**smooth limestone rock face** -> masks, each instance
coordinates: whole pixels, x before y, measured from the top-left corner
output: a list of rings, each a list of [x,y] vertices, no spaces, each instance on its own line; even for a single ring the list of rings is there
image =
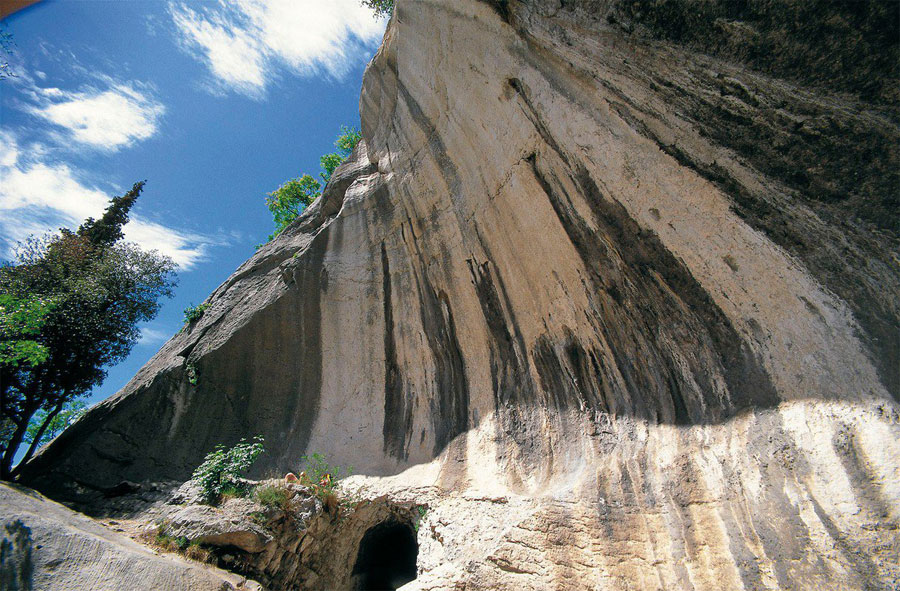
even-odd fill
[[[259,590],[258,584],[231,573],[167,555],[160,555],[82,515],[29,490],[0,483],[0,587],[6,591],[69,591],[87,589],[94,591],[115,591],[144,589],[157,591],[216,591]]]
[[[268,447],[258,471],[295,469],[302,453],[323,452],[332,464],[356,467],[355,490],[431,507],[418,531],[420,577],[403,589],[889,589],[900,585],[900,256],[898,252],[898,122],[895,29],[886,21],[827,2],[808,16],[795,2],[733,15],[725,3],[562,1],[400,0],[381,47],[365,74],[360,106],[364,141],[336,173],[321,199],[277,239],[262,248],[211,295],[205,316],[176,335],[118,395],[97,407],[29,463],[25,480],[51,495],[74,499],[128,480],[186,478],[211,447],[261,433]],[[861,76],[832,76],[840,61],[861,68]]]

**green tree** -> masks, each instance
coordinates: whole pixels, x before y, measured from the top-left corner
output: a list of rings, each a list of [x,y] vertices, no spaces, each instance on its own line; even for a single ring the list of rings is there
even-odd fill
[[[319,174],[327,184],[332,174],[339,164],[348,158],[361,139],[361,135],[358,129],[350,127],[342,126],[341,133],[335,141],[334,146],[338,149],[334,152],[325,155],[320,158],[320,163],[325,172]]]
[[[128,212],[145,184],[141,181],[122,197],[115,197],[100,220],[89,219],[75,232],[63,229],[57,234],[29,240],[20,248],[15,261],[0,267],[0,300],[3,304],[3,326],[0,336],[0,409],[2,413],[2,431],[0,435],[0,478],[11,479],[17,474],[11,466],[36,414],[44,410],[42,422],[33,433],[22,463],[31,456],[53,423],[69,404],[85,395],[106,377],[106,367],[125,358],[139,338],[138,322],[151,320],[160,309],[159,297],[171,296],[175,281],[173,260],[156,252],[145,252],[135,245],[123,242],[121,228],[128,220]]]
[[[0,296],[0,363],[11,368],[23,366],[32,367],[45,361],[49,354],[47,347],[34,339],[39,333],[55,303],[51,300],[46,300],[36,296],[27,296],[21,299],[3,292]]]
[[[360,131],[352,127],[342,126],[340,134],[334,143],[335,147],[338,149],[338,153],[344,158],[348,158],[361,139],[361,135]]]
[[[269,241],[278,235],[314,201],[320,196],[323,183],[327,184],[336,168],[349,157],[361,138],[360,132],[354,128],[342,126],[341,133],[334,143],[336,151],[322,156],[319,161],[323,171],[319,173],[322,183],[309,174],[303,174],[301,177],[289,180],[274,191],[267,194],[266,203],[273,217],[277,229],[269,236]]]
[[[266,202],[276,224],[276,230],[269,237],[269,241],[282,232],[292,221],[298,217],[306,207],[319,197],[321,184],[309,174],[305,174],[299,178],[291,179],[272,192],[268,194]]]
[[[361,3],[364,6],[374,10],[376,17],[388,17],[391,15],[394,5],[394,0],[362,0]]]
[[[335,169],[342,163],[345,158],[337,153],[330,153],[322,156],[320,159],[320,165],[324,170],[320,174],[320,176],[326,184],[330,179]]]
[[[50,413],[44,409],[39,410],[32,418],[27,429],[23,442],[38,447],[47,443],[72,424],[86,412],[87,408],[85,401],[81,399],[77,399],[64,404],[61,410],[52,419],[48,419]]]

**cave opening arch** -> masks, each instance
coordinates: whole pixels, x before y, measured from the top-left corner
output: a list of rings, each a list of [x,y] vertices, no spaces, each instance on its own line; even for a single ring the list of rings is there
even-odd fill
[[[353,590],[358,591],[374,591],[393,590],[415,579],[417,574],[416,564],[418,553],[418,545],[415,531],[411,523],[392,519],[380,523],[368,529],[362,538],[352,572]]]

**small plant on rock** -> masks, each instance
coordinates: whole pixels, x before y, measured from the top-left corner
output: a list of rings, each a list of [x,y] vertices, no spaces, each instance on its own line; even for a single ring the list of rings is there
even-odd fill
[[[214,557],[213,552],[208,548],[195,541],[191,541],[183,550],[183,554],[190,559],[205,563],[211,563]]]
[[[255,488],[253,495],[255,500],[265,507],[279,509],[283,511],[288,511],[291,507],[291,500],[294,492],[284,486],[269,484],[264,484]]]
[[[322,454],[314,453],[310,455],[301,457],[301,464],[303,468],[300,474],[300,483],[323,492],[333,492],[337,487],[338,481],[351,475],[353,470],[352,466],[345,468],[330,465]]]
[[[199,486],[206,502],[211,503],[219,501],[224,493],[233,496],[246,496],[247,490],[240,478],[264,450],[262,437],[256,435],[251,442],[244,439],[230,449],[226,449],[223,445],[217,445],[213,451],[207,454],[203,463],[194,471],[191,480]]]
[[[190,384],[196,386],[199,381],[199,377],[196,365],[192,362],[186,364],[185,369],[185,375],[187,379]]]
[[[352,508],[353,502],[349,499],[342,499],[338,494],[338,480],[352,475],[353,467],[344,468],[330,465],[322,454],[314,453],[309,456],[301,456],[301,463],[303,469],[300,473],[299,480],[302,485],[310,487],[314,495],[321,501],[326,512],[333,514],[341,515]]]
[[[158,548],[163,551],[181,554],[188,558],[206,563],[212,562],[213,554],[209,549],[201,545],[199,542],[190,540],[184,536],[172,536],[169,532],[169,523],[164,521],[158,525],[154,533],[142,534],[142,538],[149,544]]]
[[[421,505],[416,507],[416,512],[417,514],[414,527],[415,531],[418,532],[421,524],[428,512],[428,506]]]
[[[209,303],[204,303],[197,306],[190,305],[184,309],[184,322],[187,324],[193,323],[201,318],[210,305]]]

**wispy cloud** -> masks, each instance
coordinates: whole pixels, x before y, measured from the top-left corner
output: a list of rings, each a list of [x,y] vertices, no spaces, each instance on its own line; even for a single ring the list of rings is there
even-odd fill
[[[159,118],[166,112],[164,106],[158,102],[145,90],[141,90],[134,84],[113,84],[107,89],[88,88],[78,92],[64,91],[57,88],[35,88],[31,95],[37,103],[28,109],[31,113],[61,128],[73,140],[89,147],[104,151],[115,151],[151,137],[157,132]]]
[[[140,339],[138,343],[141,346],[154,346],[164,343],[171,335],[171,334],[163,330],[150,327],[151,326],[143,326],[140,330]]]
[[[374,18],[371,10],[362,6],[358,0],[234,0],[196,10],[183,3],[170,3],[170,12],[183,46],[206,63],[220,86],[254,97],[262,97],[267,86],[281,68],[303,75],[325,74],[337,78],[345,74],[353,61],[362,57],[364,50],[380,40],[386,22]]]
[[[11,258],[16,244],[31,235],[38,235],[63,227],[75,228],[88,217],[99,217],[107,206],[111,194],[98,188],[81,174],[66,164],[46,159],[44,150],[39,146],[28,146],[27,150],[21,149],[15,135],[9,132],[0,131],[0,248],[5,259]],[[131,220],[124,228],[125,238],[147,249],[156,250],[172,258],[181,269],[186,270],[206,259],[208,247],[222,243],[221,239],[176,229],[132,215]]]

